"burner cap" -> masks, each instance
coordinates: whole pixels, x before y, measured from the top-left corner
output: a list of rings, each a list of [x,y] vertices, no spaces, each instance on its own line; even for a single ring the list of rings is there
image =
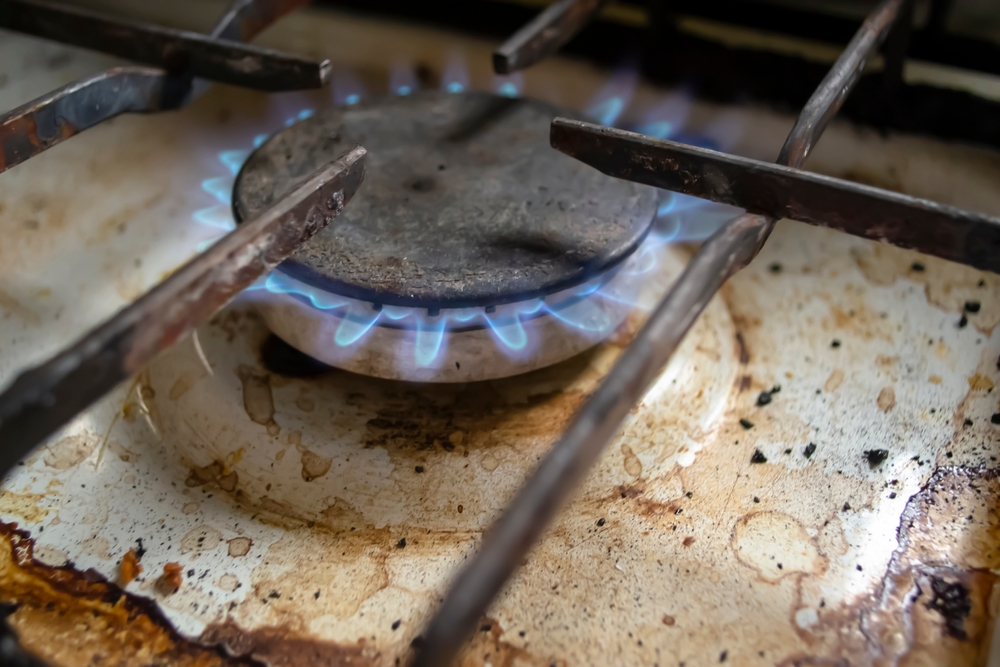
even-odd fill
[[[480,93],[423,93],[323,111],[275,134],[252,154],[237,177],[233,200],[236,220],[248,219],[262,211],[309,174],[353,144],[360,143],[369,151],[369,170],[363,186],[336,223],[318,234],[281,265],[281,271],[324,291],[377,304],[431,309],[491,306],[540,297],[583,282],[619,263],[639,245],[655,215],[656,195],[652,188],[608,177],[548,147],[549,123],[555,115],[574,115],[539,101]]]

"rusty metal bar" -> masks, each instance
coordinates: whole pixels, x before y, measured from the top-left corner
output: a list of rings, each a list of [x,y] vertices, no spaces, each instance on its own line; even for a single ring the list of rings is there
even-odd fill
[[[164,70],[142,67],[122,67],[112,69],[67,85],[0,116],[0,173],[72,136],[122,113],[148,113],[175,109],[187,103],[192,95],[192,77],[190,73],[172,74]],[[234,0],[216,23],[211,34],[251,39],[270,23],[304,4],[308,0]]]
[[[191,85],[190,78],[172,76],[159,69],[140,67],[125,67],[111,69],[94,76],[72,83],[0,116],[0,173],[64,140],[119,114],[129,112],[153,112],[177,108],[186,101]]]
[[[567,42],[596,15],[609,0],[559,0],[547,8],[534,19],[511,36],[493,55],[494,70],[501,74],[508,74],[532,65],[554,53]]]
[[[33,448],[83,410],[200,325],[256,279],[267,272],[339,215],[363,181],[367,159],[365,149],[357,146],[322,168],[254,220],[241,224],[204,253],[191,260],[165,280],[64,351],[38,367],[22,372],[0,396],[0,477]]]
[[[907,248],[1000,274],[1000,218],[967,211],[923,199],[831,177],[579,121],[557,118],[551,125],[552,146],[606,174],[612,176],[743,208],[750,212],[776,218],[788,218]]]
[[[0,0],[0,27],[106,53],[160,68],[173,73],[182,73],[221,82],[268,91],[283,91],[322,87],[328,80],[331,71],[328,61],[315,61],[276,51],[213,38],[209,36],[106,16],[90,11],[37,0]]]
[[[492,601],[576,487],[581,482],[630,411],[656,379],[699,315],[724,282],[754,258],[774,227],[774,218],[746,213],[727,223],[703,245],[617,362],[501,516],[486,532],[479,550],[458,575],[424,635],[424,647],[415,658],[414,667],[449,665]],[[782,150],[779,161],[799,167],[829,121],[845,99],[868,58],[878,49],[898,16],[904,0],[884,0],[866,20],[801,113]]]

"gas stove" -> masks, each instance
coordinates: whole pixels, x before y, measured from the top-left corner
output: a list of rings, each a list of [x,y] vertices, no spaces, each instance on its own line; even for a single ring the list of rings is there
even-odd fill
[[[552,55],[520,73],[494,75],[495,42],[455,32],[330,8],[306,8],[283,18],[254,43],[331,62],[320,91],[256,92],[241,86],[195,84],[178,111],[117,116],[0,173],[0,218],[8,231],[0,264],[0,372],[7,383],[26,367],[43,363],[169,276],[188,275],[190,258],[221,257],[232,234],[249,229],[300,194],[319,169],[357,144],[367,164],[364,179],[323,231],[299,240],[223,309],[108,392],[13,468],[0,495],[0,598],[22,646],[49,664],[404,664],[454,640],[440,630],[469,620],[449,612],[472,562],[510,553],[502,540],[522,490],[579,430],[607,434],[570,499],[484,612],[477,613],[459,664],[987,664],[992,655],[998,518],[996,397],[1000,278],[955,262],[783,219],[751,262],[690,316],[690,328],[664,363],[635,369],[617,391],[628,403],[623,421],[580,423],[619,367],[676,332],[650,339],[664,296],[677,289],[741,210],[704,172],[675,187],[719,199],[718,204],[646,184],[632,165],[631,179],[610,178],[583,163],[594,161],[591,144],[558,145],[578,160],[549,148],[553,118],[575,133],[582,120],[692,145],[638,144],[634,134],[592,134],[673,159],[705,160],[707,149],[761,162],[774,160],[796,118],[756,105],[698,99],[689,89],[651,85],[627,59],[617,68]],[[1000,160],[992,149],[904,134],[880,133],[835,119],[809,156],[808,169],[878,189],[879,206],[914,206],[907,196],[1000,214]],[[101,55],[5,32],[1,105],[10,109],[81,77],[122,63]],[[105,3],[101,8],[184,29],[203,29],[223,7],[197,2],[173,7]]]

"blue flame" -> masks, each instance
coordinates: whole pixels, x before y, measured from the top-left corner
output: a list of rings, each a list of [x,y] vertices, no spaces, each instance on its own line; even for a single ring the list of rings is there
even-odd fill
[[[429,366],[436,360],[441,350],[447,319],[443,316],[439,316],[430,320],[420,318],[417,323],[417,327],[415,357],[417,364],[424,367]]]
[[[220,152],[219,157],[220,161],[226,166],[232,176],[236,176],[248,157],[251,151],[247,150],[231,150]]]
[[[512,318],[500,318],[493,314],[484,314],[485,319],[493,335],[503,346],[512,351],[520,351],[526,348],[528,340],[520,317],[516,315]]]
[[[213,196],[219,203],[226,204],[231,204],[231,195],[233,184],[233,179],[231,175],[224,177],[215,177],[206,179],[201,183],[202,190]]]
[[[391,94],[402,96],[408,95],[419,89],[417,78],[412,67],[405,63],[397,63],[393,68],[390,77],[389,89]]]
[[[299,121],[304,120],[312,116],[315,112],[311,109],[304,109],[297,114],[287,119],[284,123],[286,127],[290,127]]]
[[[198,210],[193,214],[193,218],[200,224],[210,228],[228,232],[235,228],[235,223],[229,206],[220,205]]]
[[[586,114],[605,126],[613,126],[630,102],[636,85],[638,81],[638,68],[630,63],[617,70],[599,92],[587,110]]]
[[[494,89],[496,93],[502,96],[513,98],[520,97],[523,91],[523,76],[521,72],[517,72],[509,75],[494,75]]]
[[[350,71],[336,71],[333,76],[332,90],[334,103],[338,105],[344,104],[349,105],[357,104],[364,97],[364,88],[358,79]]]
[[[461,93],[469,88],[469,75],[463,59],[453,55],[450,59],[443,75],[441,83],[444,90],[450,93]]]
[[[674,128],[673,124],[667,121],[655,121],[638,126],[636,131],[647,136],[663,139],[667,139],[674,135]]]
[[[381,311],[376,309],[369,304],[363,304],[356,302],[350,305],[343,317],[334,337],[335,342],[342,347],[347,347],[357,342],[368,332],[381,316]]]

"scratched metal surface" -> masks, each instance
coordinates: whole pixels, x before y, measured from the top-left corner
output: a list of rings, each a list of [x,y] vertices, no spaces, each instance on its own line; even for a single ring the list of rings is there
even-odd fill
[[[719,294],[661,380],[635,411],[577,497],[489,613],[463,664],[835,664],[986,664],[1000,593],[995,588],[998,559],[996,390],[1000,344],[1000,277],[793,223],[782,222],[757,261]],[[200,646],[222,641],[241,653],[288,665],[312,655],[331,664],[390,665],[405,655],[452,572],[619,352],[643,317],[638,311],[608,344],[550,369],[503,381],[430,390],[339,373],[303,381],[268,375],[257,360],[264,329],[252,312],[236,305],[199,332],[207,369],[190,342],[182,344],[34,454],[4,485],[0,517],[31,533],[0,539],[0,597],[22,603],[12,619],[27,644],[58,664],[223,664],[237,661]],[[192,222],[191,213],[211,203],[200,181],[221,173],[216,157],[300,108],[299,103],[219,87],[176,114],[116,120],[73,139],[0,177],[0,379],[54,352],[178,266],[210,233]],[[902,137],[885,139],[835,123],[808,164],[811,168],[994,214],[1000,212],[1000,158],[985,151]],[[472,83],[488,89],[489,43],[344,17],[294,16],[264,38],[266,46],[315,45],[315,52],[356,66],[371,86],[383,85],[393,60],[404,56],[443,70],[448,43],[468,58]],[[103,58],[5,35],[0,44],[0,104],[6,109],[110,62]],[[792,119],[762,111],[693,106],[690,126],[733,138],[734,151],[771,159]],[[583,109],[608,73],[556,59],[526,74],[527,93]],[[120,600],[87,569],[116,582],[122,557],[142,539],[142,572]],[[661,292],[687,256],[682,247],[667,251],[647,289]],[[185,581],[175,594],[155,584],[167,562],[181,563]],[[632,109],[657,104],[663,92],[640,86]],[[873,468],[863,453],[883,447],[888,457]],[[777,385],[770,404],[757,407],[758,394]],[[388,35],[397,53],[370,46]],[[967,301],[981,305],[958,327]]]

